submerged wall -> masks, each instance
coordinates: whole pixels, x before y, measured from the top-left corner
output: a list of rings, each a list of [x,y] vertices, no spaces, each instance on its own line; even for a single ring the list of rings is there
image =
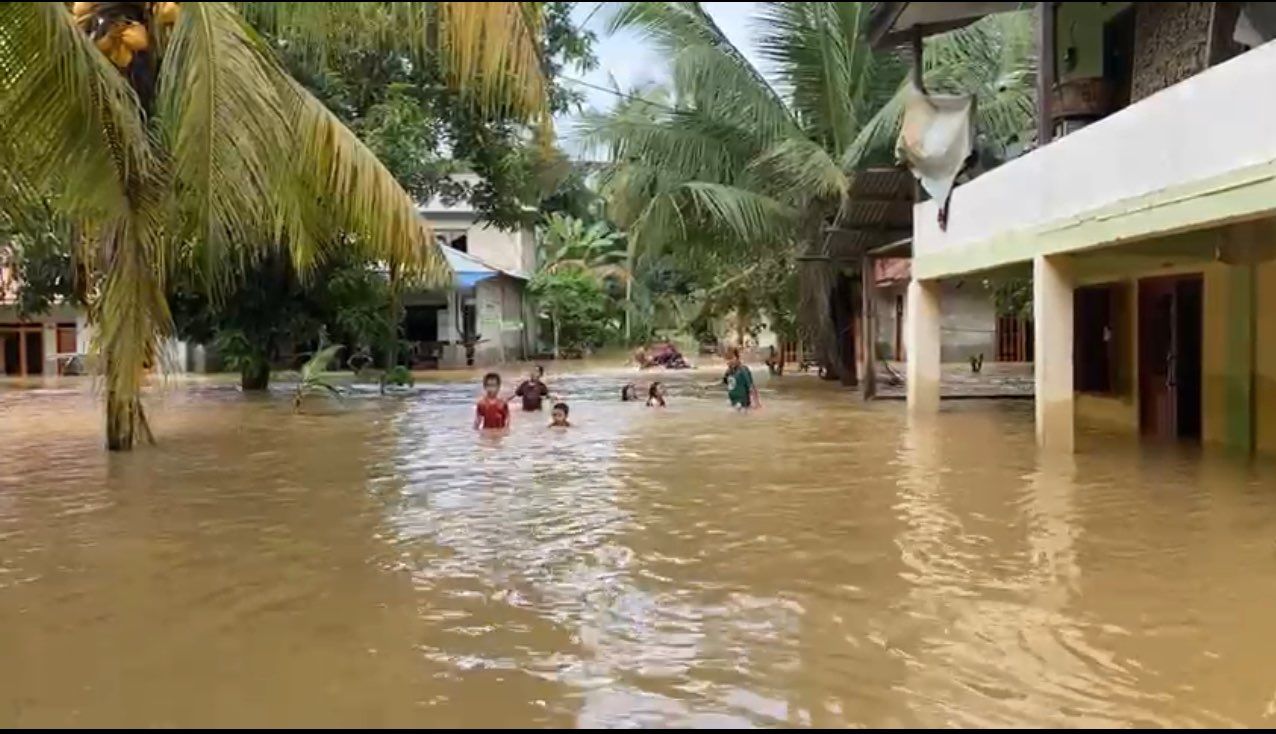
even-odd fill
[[[1075,408],[1078,425],[1096,426],[1136,434],[1140,431],[1138,363],[1139,303],[1137,289],[1140,278],[1201,273],[1203,284],[1202,323],[1202,443],[1240,451],[1276,455],[1276,260],[1263,259],[1265,252],[1276,246],[1276,229],[1268,222],[1236,225],[1213,233],[1218,260],[1200,265],[1150,269],[1133,274],[1113,272],[1109,278],[1094,277],[1086,284],[1121,283],[1129,290],[1128,308],[1113,331],[1115,351],[1120,361],[1118,371],[1128,376],[1106,394],[1077,393]]]

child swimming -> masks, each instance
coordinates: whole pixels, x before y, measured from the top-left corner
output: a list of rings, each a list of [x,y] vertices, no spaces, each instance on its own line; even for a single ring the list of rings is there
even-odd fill
[[[632,383],[628,383],[622,387],[621,396],[622,402],[638,401],[637,394],[638,394],[636,386]]]
[[[552,421],[549,426],[552,428],[561,428],[572,427],[568,419],[569,411],[569,407],[566,403],[560,402],[554,405],[552,409]]]

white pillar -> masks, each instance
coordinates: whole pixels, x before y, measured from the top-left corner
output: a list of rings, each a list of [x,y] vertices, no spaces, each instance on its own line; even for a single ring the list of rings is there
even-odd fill
[[[936,281],[921,281],[914,279],[909,284],[907,294],[906,327],[906,352],[907,398],[909,410],[915,414],[938,413],[940,399],[941,343],[940,283]]]
[[[1073,287],[1067,271],[1067,263],[1060,257],[1036,256],[1033,262],[1034,368],[1035,384],[1036,432],[1038,446],[1070,453],[1074,448],[1073,333]]]
[[[58,330],[56,322],[46,322],[42,325],[43,371],[43,376],[58,376],[58,361],[56,357],[58,350]]]

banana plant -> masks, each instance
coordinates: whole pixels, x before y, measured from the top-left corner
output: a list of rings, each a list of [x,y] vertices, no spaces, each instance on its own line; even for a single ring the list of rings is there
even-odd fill
[[[294,411],[299,411],[305,398],[315,394],[324,394],[340,400],[344,397],[342,390],[328,379],[325,374],[328,367],[344,347],[340,345],[331,345],[319,350],[302,365],[293,398],[293,405]]]

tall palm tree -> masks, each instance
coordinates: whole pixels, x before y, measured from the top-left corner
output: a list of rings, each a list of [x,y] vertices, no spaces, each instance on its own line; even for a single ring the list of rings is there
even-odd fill
[[[747,260],[760,261],[785,248],[797,254],[804,325],[828,364],[835,365],[836,343],[829,306],[834,273],[825,232],[845,208],[855,170],[892,159],[908,65],[898,53],[872,51],[865,36],[870,3],[774,2],[760,3],[758,47],[771,68],[760,70],[727,38],[699,2],[647,2],[625,4],[612,21],[613,28],[637,29],[670,60],[675,90],[665,99],[626,99],[610,113],[585,117],[581,130],[586,141],[607,147],[614,163],[606,183],[613,210],[639,250],[667,247],[725,249]],[[995,23],[1026,25],[1022,18],[981,23],[928,42],[926,81],[931,89],[965,92],[978,85],[981,132],[996,138],[1031,127],[1030,47]]]
[[[444,278],[448,272],[412,202],[377,158],[332,114],[285,72],[262,31],[322,55],[331,43],[374,42],[411,60],[439,59],[452,82],[487,107],[504,106],[534,122],[546,115],[546,89],[538,53],[539,3],[35,2],[0,4],[0,175],[19,193],[0,202],[0,207],[21,208],[38,199],[49,201],[76,226],[79,254],[98,280],[90,311],[105,377],[108,448],[129,450],[139,434],[148,434],[140,396],[147,364],[162,361],[161,341],[172,332],[163,283],[173,269],[195,264],[214,290],[265,251],[282,246],[303,270],[335,247],[353,247],[429,281]]]

